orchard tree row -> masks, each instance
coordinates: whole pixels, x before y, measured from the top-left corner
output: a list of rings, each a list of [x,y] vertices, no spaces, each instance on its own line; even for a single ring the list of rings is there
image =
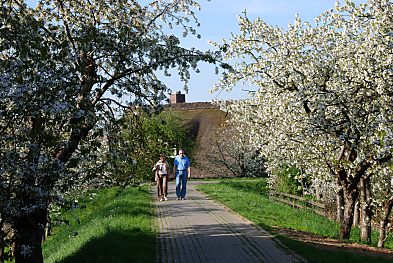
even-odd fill
[[[349,238],[354,216],[355,203],[360,199],[362,216],[361,227],[361,240],[370,243],[371,219],[377,219],[380,224],[379,247],[384,245],[386,227],[391,221],[391,212],[393,204],[393,164],[392,160],[393,130],[393,6],[390,0],[371,0],[364,4],[356,5],[349,0],[325,12],[315,19],[315,24],[304,22],[299,17],[285,30],[276,26],[270,26],[260,19],[250,20],[245,13],[239,17],[240,33],[217,45],[225,54],[225,58],[233,62],[232,71],[222,77],[215,89],[232,89],[241,81],[257,87],[250,99],[234,102],[225,107],[231,113],[231,121],[243,138],[247,136],[249,145],[263,157],[271,174],[271,186],[274,187],[275,178],[272,172],[283,167],[295,167],[301,172],[298,176],[299,181],[307,178],[314,183],[313,188],[333,189],[337,202],[337,218],[341,224],[340,235],[344,240]],[[332,198],[325,194],[324,198]]]
[[[48,213],[50,205],[71,190],[76,192],[98,173],[102,163],[114,160],[113,156],[105,161],[105,148],[98,153],[104,137],[107,150],[117,142],[110,132],[114,130],[115,120],[125,108],[132,109],[139,105],[150,105],[153,109],[157,107],[168,89],[156,75],[160,71],[167,75],[173,67],[186,84],[190,70],[196,69],[198,61],[215,62],[215,54],[181,48],[179,38],[169,32],[176,27],[186,36],[196,34],[194,27],[199,25],[194,13],[199,9],[199,4],[193,0],[154,1],[118,0],[40,0],[35,7],[29,7],[24,0],[1,0],[0,6],[0,224],[11,226],[14,232],[14,254],[16,262],[43,262],[41,247],[43,232],[48,220]],[[130,153],[139,142],[139,134],[129,132]],[[4,260],[4,237],[1,231],[0,261]],[[116,171],[121,165],[121,159],[117,158],[111,169]],[[134,152],[129,155],[137,163]],[[120,103],[129,99],[125,106]]]

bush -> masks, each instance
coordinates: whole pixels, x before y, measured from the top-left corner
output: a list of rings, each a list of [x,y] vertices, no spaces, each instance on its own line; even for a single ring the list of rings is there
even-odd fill
[[[159,158],[160,154],[166,154],[167,160],[171,163],[170,157],[173,153],[175,147],[179,147],[187,149],[187,154],[191,159],[195,141],[189,134],[189,132],[183,122],[182,118],[170,112],[162,112],[155,114],[135,109],[135,112],[131,112],[119,120],[118,129],[113,128],[106,138],[107,149],[103,158],[102,162],[106,167],[101,170],[106,171],[105,178],[113,185],[127,185],[133,182],[146,181],[154,180],[154,175],[152,168]]]
[[[286,165],[283,166],[283,167],[277,170],[271,178],[270,184],[273,189],[278,192],[283,192],[297,195],[301,195],[302,193],[302,185],[297,178],[300,174],[301,170],[295,167],[290,167]]]

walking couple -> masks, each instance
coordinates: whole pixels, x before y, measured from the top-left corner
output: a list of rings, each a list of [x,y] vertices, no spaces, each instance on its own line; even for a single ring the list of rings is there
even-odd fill
[[[176,178],[176,192],[177,200],[184,200],[186,195],[186,189],[187,179],[191,177],[190,162],[189,158],[185,154],[184,149],[180,149],[178,154],[175,158],[174,163],[173,172]],[[160,159],[156,164],[153,170],[155,170],[155,179],[157,182],[157,190],[159,201],[167,201],[168,189],[168,183],[170,179],[170,168],[169,164],[166,160],[165,155],[161,154]]]

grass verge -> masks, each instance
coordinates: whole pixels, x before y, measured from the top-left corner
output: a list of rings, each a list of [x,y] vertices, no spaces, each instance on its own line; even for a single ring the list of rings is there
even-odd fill
[[[92,262],[96,263],[103,262],[154,262],[156,257],[156,238],[157,230],[154,223],[154,209],[149,192],[148,186],[142,187],[133,187],[122,190],[118,188],[105,189],[95,192],[92,200],[86,199],[81,207],[86,207],[83,209],[76,209],[71,213],[67,213],[65,217],[69,224],[64,224],[54,229],[53,236],[43,244],[44,261],[47,263],[58,262],[64,263],[83,262],[87,263]]]
[[[236,212],[247,218],[259,226],[271,232],[275,232],[275,229],[293,229],[315,234],[323,237],[338,238],[339,227],[336,223],[329,220],[310,211],[296,209],[286,205],[269,200],[267,194],[267,187],[265,179],[248,180],[235,180],[223,180],[218,184],[209,184],[199,185],[198,188],[214,199],[222,203]],[[333,250],[327,247],[320,246],[316,246],[303,242],[293,240],[280,235],[279,239],[287,246],[301,255],[310,262],[369,262],[392,262],[392,259],[388,259],[384,257],[374,256],[369,255],[361,251],[355,253],[338,249]],[[359,230],[355,227],[351,234],[350,242],[359,242]],[[386,247],[393,248],[393,241],[391,237],[386,241]],[[375,245],[377,236],[373,232],[373,242]]]

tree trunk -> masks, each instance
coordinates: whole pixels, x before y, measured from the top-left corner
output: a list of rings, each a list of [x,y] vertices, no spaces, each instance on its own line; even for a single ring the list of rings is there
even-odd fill
[[[361,219],[360,218],[360,207],[359,209],[360,204],[358,200],[355,204],[354,213],[353,225],[356,226],[358,226]]]
[[[15,242],[14,244],[15,236],[15,231],[9,223],[6,223],[3,219],[1,231],[2,238],[3,260],[7,259],[8,261],[13,262],[15,249]],[[8,250],[6,253],[6,248],[8,248]],[[0,262],[4,262],[2,261],[0,261]]]
[[[380,222],[379,236],[378,243],[377,247],[384,247],[384,245],[386,238],[386,228],[389,221],[389,217],[393,206],[393,197],[390,198],[390,199],[383,203],[383,216]]]
[[[1,217],[1,213],[0,216],[0,263],[3,263],[4,261],[4,257],[5,241],[5,235],[3,231],[3,221]]]
[[[378,244],[377,246],[381,248],[384,247],[385,242],[386,238],[386,229],[388,221],[386,220],[381,220],[380,223],[379,233]]]
[[[349,239],[350,237],[351,229],[353,222],[354,209],[356,201],[358,197],[358,193],[359,193],[356,187],[352,187],[354,188],[346,190],[344,192],[345,197],[345,201],[343,219],[341,223],[340,232],[340,238],[345,239]]]
[[[361,222],[360,226],[361,230],[361,241],[368,243],[371,243],[371,220],[372,216],[371,197],[371,193],[370,176],[366,176],[361,179],[360,183],[360,187],[361,211]]]
[[[47,224],[45,226],[44,230],[44,234],[42,238],[42,241],[46,241],[51,234],[51,221],[49,212],[49,208],[46,213],[47,219]]]
[[[342,187],[340,186],[339,185],[339,189],[336,194],[337,211],[336,222],[340,223],[343,221],[344,215],[344,208],[343,210],[344,204],[344,191]]]
[[[41,248],[42,239],[44,232],[44,227],[47,222],[47,213],[46,209],[40,209],[28,215],[28,216],[19,218],[14,227],[16,232],[15,239],[15,263],[43,263],[42,246]]]

